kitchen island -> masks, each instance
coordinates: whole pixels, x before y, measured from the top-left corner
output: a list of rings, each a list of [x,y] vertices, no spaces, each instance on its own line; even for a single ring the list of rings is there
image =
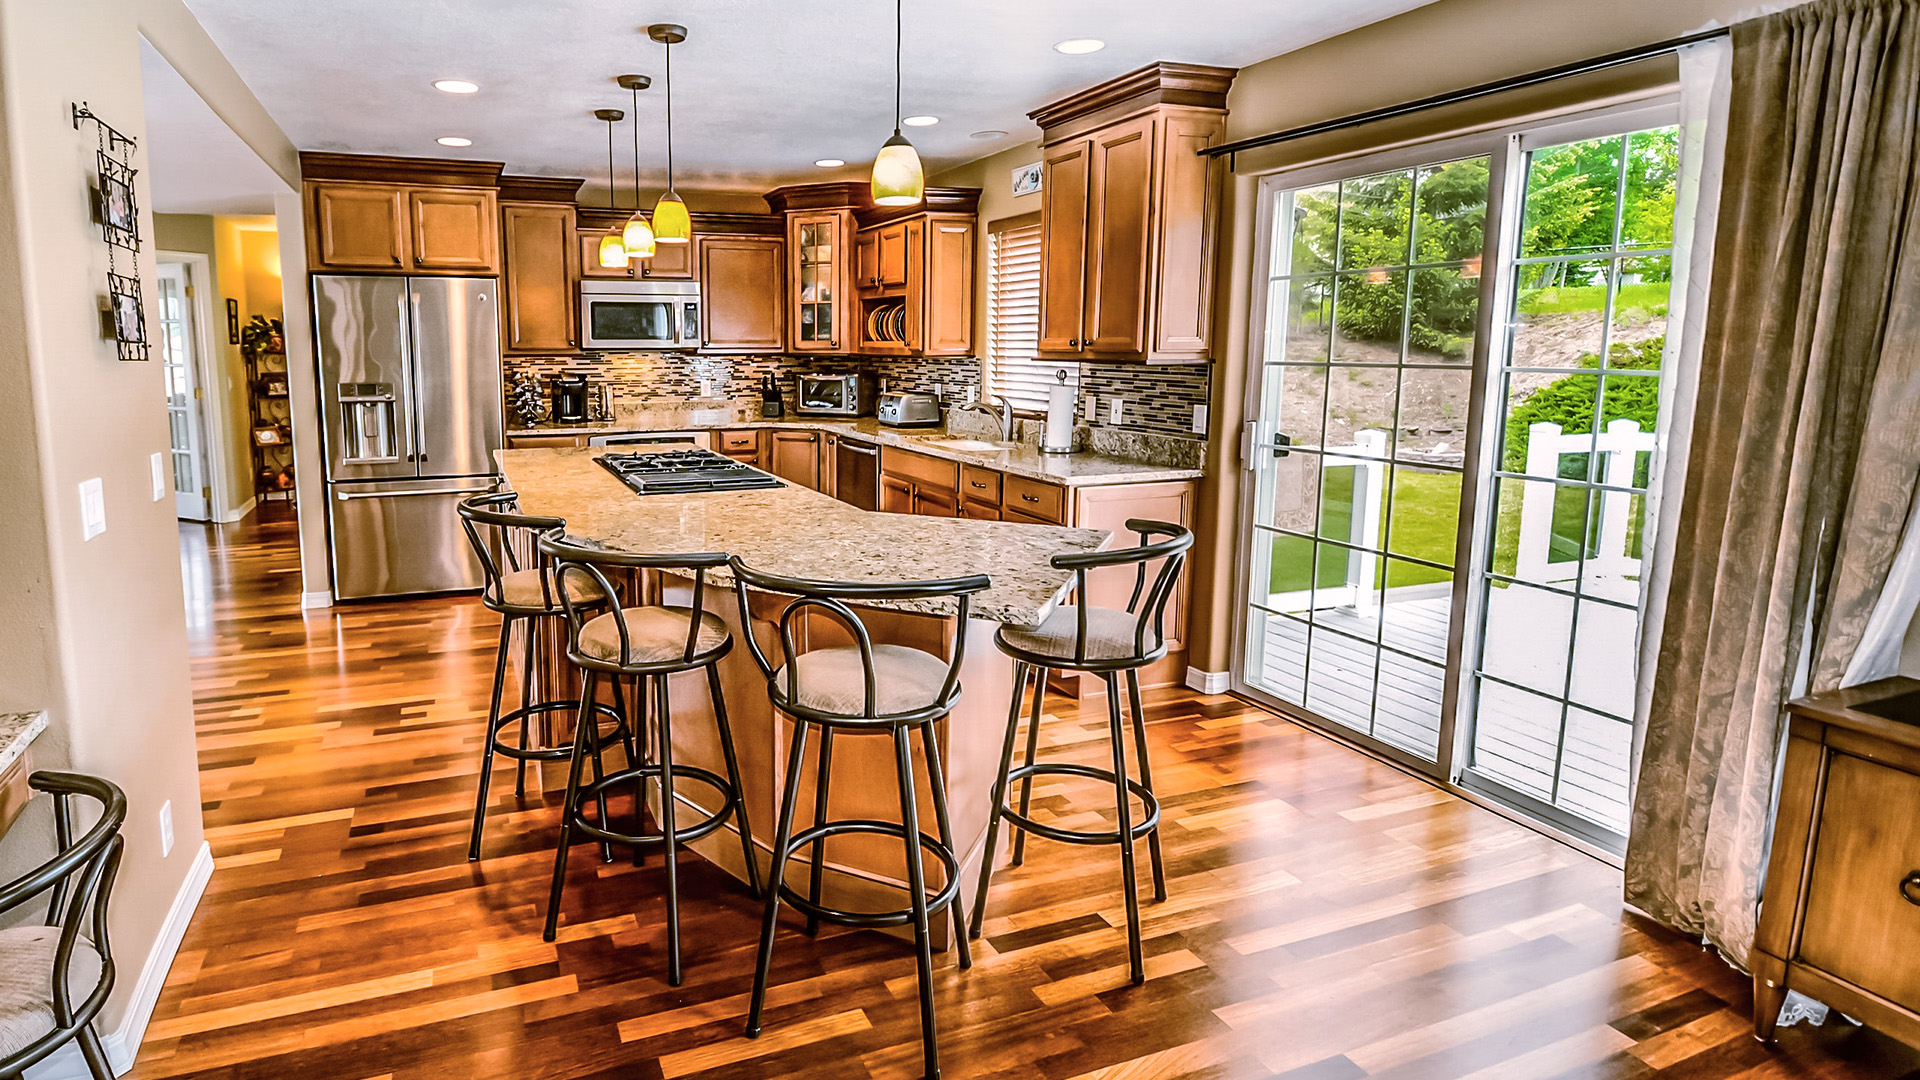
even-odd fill
[[[767,490],[638,496],[592,459],[614,448],[501,450],[501,468],[529,514],[564,518],[569,536],[622,551],[667,554],[725,551],[760,569],[785,576],[854,581],[911,581],[985,573],[992,579],[963,627],[945,602],[897,602],[867,606],[861,611],[874,641],[915,647],[944,656],[959,634],[965,642],[961,703],[937,729],[963,878],[977,871],[1012,686],[1011,663],[993,647],[992,634],[998,624],[1030,625],[1039,622],[1068,589],[1072,576],[1048,565],[1054,555],[1097,550],[1110,539],[1106,531],[868,512],[796,484]],[[752,632],[771,656],[779,650],[774,624],[786,600],[754,593],[747,613],[740,612],[729,574],[710,573],[705,608],[727,621],[737,645],[719,664],[756,846],[770,851],[792,727],[769,706],[764,679],[740,638]],[[829,845],[825,902],[834,907],[874,910],[899,906],[904,870],[900,843],[883,837],[838,837]],[[836,742],[830,816],[899,819],[890,740],[846,738]],[[703,675],[697,672],[671,678],[675,761],[717,771],[724,769]],[[746,876],[738,841],[724,829],[690,846],[738,878]],[[851,643],[837,624],[817,617],[801,625],[802,649]],[[691,580],[664,574],[646,586],[650,601],[689,604]],[[697,785],[686,785],[681,801],[706,813],[715,796]],[[811,764],[801,788],[802,823],[813,800]],[[924,791],[922,831],[936,832]]]

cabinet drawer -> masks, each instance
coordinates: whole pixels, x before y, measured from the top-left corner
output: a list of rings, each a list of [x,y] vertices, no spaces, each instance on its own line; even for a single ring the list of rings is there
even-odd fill
[[[963,502],[987,504],[998,507],[1002,500],[1002,474],[996,471],[975,466],[962,466],[960,494]]]
[[[585,448],[588,444],[588,437],[583,435],[517,435],[507,437],[507,449],[560,448]]]
[[[1024,515],[1055,524],[1062,524],[1065,520],[1064,487],[1008,474],[1004,482],[1003,506],[1019,510]]]
[[[1909,1009],[1920,1009],[1920,893],[1920,797],[1920,776],[1841,753],[1832,758],[1817,831],[1815,854],[1806,893],[1804,923],[1798,959],[1805,964],[1866,989]]]
[[[717,449],[723,452],[757,452],[759,445],[759,432],[755,430],[733,430],[719,432]]]
[[[958,467],[957,463],[891,447],[882,447],[881,465],[883,472],[912,481],[919,487],[932,487],[951,493],[958,491]]]

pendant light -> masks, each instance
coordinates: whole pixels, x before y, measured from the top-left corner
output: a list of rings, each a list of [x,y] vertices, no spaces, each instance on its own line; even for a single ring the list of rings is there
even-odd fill
[[[872,168],[871,191],[873,203],[885,206],[901,206],[918,204],[924,199],[925,183],[923,166],[914,147],[902,134],[900,129],[901,103],[902,0],[896,0],[896,90],[895,127],[892,135],[877,154]]]
[[[650,76],[635,74],[618,76],[617,83],[632,92],[633,106],[631,113],[633,124],[634,211],[621,231],[623,245],[629,259],[645,259],[653,257],[656,249],[654,232],[641,208],[639,184],[638,119],[638,92],[651,86]]]
[[[674,24],[652,24],[647,29],[647,34],[653,40],[666,46],[665,72],[667,132],[667,190],[656,203],[652,222],[655,239],[660,243],[686,243],[691,241],[692,231],[689,211],[674,186],[673,157],[671,58],[671,45],[685,41],[687,34],[686,27]]]
[[[598,250],[598,263],[600,267],[608,269],[622,268],[628,266],[628,257],[619,229],[615,228],[601,238]],[[607,123],[608,143],[609,209],[615,208],[613,169],[613,125],[625,117],[624,111],[613,109],[599,109],[593,114],[596,118]]]

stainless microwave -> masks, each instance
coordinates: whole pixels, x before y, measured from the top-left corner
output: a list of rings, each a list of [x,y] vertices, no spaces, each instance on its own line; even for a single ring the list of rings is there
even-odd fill
[[[638,280],[586,280],[581,283],[582,346],[590,350],[684,350],[697,348],[701,345],[700,290],[698,282]]]
[[[804,416],[838,416],[853,417],[869,415],[874,412],[875,397],[872,377],[859,374],[821,375],[799,374],[794,413]]]

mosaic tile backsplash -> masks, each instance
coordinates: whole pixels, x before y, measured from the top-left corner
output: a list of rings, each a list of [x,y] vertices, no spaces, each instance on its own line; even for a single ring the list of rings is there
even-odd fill
[[[568,356],[504,358],[504,370],[509,382],[519,375],[584,374],[594,383],[610,384],[615,405],[636,405],[665,398],[688,400],[702,397],[757,400],[761,377],[773,372],[791,406],[797,373],[871,373],[889,389],[939,392],[946,401],[959,402],[979,393],[980,361],[971,357],[889,358],[762,356],[708,356],[673,353],[605,353]],[[1194,406],[1208,404],[1210,368],[1204,365],[1163,368],[1085,363],[1080,365],[1079,422],[1092,427],[1202,441],[1192,430]],[[1121,424],[1109,424],[1109,401],[1116,396],[1126,399]],[[1096,402],[1094,415],[1088,415],[1089,400]]]

